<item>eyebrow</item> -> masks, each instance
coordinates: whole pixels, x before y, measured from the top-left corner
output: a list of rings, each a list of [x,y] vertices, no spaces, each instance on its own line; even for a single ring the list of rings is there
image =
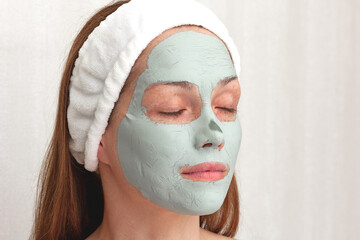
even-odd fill
[[[192,88],[193,84],[187,81],[182,81],[178,82],[164,82],[153,84],[147,89],[151,89],[153,87],[160,85],[166,85],[177,86],[182,88],[186,90],[190,90]],[[220,84],[221,87],[223,87],[232,81],[236,80],[237,78],[237,76],[229,76],[231,77],[227,77],[219,81],[218,84]]]
[[[221,87],[222,87],[231,82],[232,81],[236,80],[237,78],[236,74],[235,76],[233,76],[227,77],[223,79],[220,81],[219,81],[218,85],[219,83]]]

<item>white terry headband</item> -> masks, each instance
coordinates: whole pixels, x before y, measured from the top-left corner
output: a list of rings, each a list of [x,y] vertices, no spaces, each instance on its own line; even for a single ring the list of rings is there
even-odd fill
[[[238,78],[240,73],[240,57],[236,47],[225,26],[212,11],[194,0],[132,0],[121,6],[104,20],[93,31],[80,49],[78,58],[76,59],[69,86],[69,103],[67,114],[68,126],[71,138],[69,142],[70,151],[78,163],[83,164],[88,171],[96,171],[98,164],[97,153],[101,138],[107,126],[109,117],[122,88],[137,58],[150,42],[164,31],[171,28],[182,25],[200,25],[216,34],[225,42],[230,52]]]

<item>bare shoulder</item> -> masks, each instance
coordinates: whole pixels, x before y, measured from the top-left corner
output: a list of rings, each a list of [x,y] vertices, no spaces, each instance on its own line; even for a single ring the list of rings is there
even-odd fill
[[[238,239],[228,237],[214,233],[212,232],[201,228],[202,236],[205,238],[203,239],[210,240],[236,240]]]

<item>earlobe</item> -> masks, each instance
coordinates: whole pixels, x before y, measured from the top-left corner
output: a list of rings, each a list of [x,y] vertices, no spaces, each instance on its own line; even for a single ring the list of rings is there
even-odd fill
[[[105,164],[109,164],[109,159],[106,153],[105,147],[103,143],[103,138],[102,138],[98,147],[98,151],[97,155],[99,162],[101,162]]]

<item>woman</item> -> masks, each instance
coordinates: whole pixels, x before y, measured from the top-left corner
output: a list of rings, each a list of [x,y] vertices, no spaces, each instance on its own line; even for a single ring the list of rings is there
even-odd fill
[[[191,0],[185,1],[156,0],[152,1],[133,0],[124,2],[117,2],[102,9],[89,20],[77,36],[70,51],[61,82],[56,123],[52,140],[41,172],[35,220],[31,239],[40,239],[226,239],[235,235],[239,220],[239,202],[234,169],[241,139],[241,127],[236,114],[240,96],[240,86],[238,80],[239,66],[235,48],[214,17],[202,7]],[[166,21],[158,21],[152,14],[159,10]],[[216,34],[202,26],[209,26],[223,37]],[[185,16],[176,14],[183,11],[190,14]],[[125,25],[122,32],[115,26]],[[129,21],[117,21],[117,16]],[[148,31],[150,23],[155,31]],[[113,106],[110,99],[116,97]],[[120,82],[121,77],[126,78],[125,82]],[[95,151],[96,157],[90,157]],[[208,20],[202,24],[203,18]],[[107,108],[110,115],[105,114]]]

